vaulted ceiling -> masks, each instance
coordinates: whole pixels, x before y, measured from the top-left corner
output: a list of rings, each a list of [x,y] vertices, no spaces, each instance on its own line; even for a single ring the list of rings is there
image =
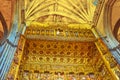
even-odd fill
[[[94,15],[95,7],[96,9],[97,0],[25,0],[25,19],[26,23],[28,26],[32,23],[36,22],[41,23],[66,23],[64,24],[73,23],[71,24],[76,23],[77,23],[81,24],[79,23],[89,24],[91,23]]]

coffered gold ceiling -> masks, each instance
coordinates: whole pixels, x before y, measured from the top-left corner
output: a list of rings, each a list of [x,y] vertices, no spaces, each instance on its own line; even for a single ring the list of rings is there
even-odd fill
[[[22,65],[21,63],[21,68],[27,70],[33,69],[34,70],[39,70],[44,72],[46,70],[54,72],[56,71],[71,72],[69,71],[78,72],[82,72],[80,71],[87,72],[94,72],[92,65],[96,64],[97,62],[95,61],[101,61],[99,53],[94,43],[86,42],[79,42],[67,41],[69,42],[63,41],[52,41],[38,40],[34,40],[28,39],[30,40],[27,40],[23,57]],[[29,66],[32,65],[34,66]],[[59,70],[58,68],[59,66]]]
[[[92,21],[94,14],[95,9],[96,7],[94,3],[97,0],[25,0],[25,20],[28,27],[31,23],[35,22],[44,23],[63,23],[67,24],[70,23],[74,24],[72,23],[78,24],[79,22],[79,24],[83,23],[86,24],[90,24]]]

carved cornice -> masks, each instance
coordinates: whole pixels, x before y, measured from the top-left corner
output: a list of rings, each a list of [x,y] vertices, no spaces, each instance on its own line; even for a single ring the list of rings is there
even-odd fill
[[[92,31],[90,29],[82,28],[73,28],[67,27],[51,26],[49,27],[27,27],[25,34],[26,38],[29,39],[34,39],[49,40],[60,40],[64,41],[62,40],[67,41],[75,41],[90,42],[94,42],[96,40],[94,35]]]

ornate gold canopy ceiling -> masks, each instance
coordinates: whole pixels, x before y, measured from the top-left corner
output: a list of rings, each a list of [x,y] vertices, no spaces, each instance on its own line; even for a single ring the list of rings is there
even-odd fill
[[[64,24],[70,23],[68,24],[73,23],[71,24],[75,23],[79,23],[78,24],[82,23],[87,24],[91,23],[91,22],[93,18],[94,12],[96,7],[94,3],[97,1],[95,0],[25,0],[25,11],[26,9],[25,16],[25,20],[28,27],[31,23],[37,22],[42,23],[66,23]]]

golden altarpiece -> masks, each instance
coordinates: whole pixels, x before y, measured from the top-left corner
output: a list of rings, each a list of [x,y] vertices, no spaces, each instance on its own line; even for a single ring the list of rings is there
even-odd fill
[[[14,59],[12,63],[11,68],[8,74],[8,77],[12,78],[11,75],[17,80],[116,80],[116,78],[114,70],[118,69],[118,66],[116,62],[112,56],[109,51],[100,38],[96,39],[93,33],[95,31],[91,29],[85,28],[76,28],[73,26],[80,26],[82,25],[77,25],[73,24],[75,25],[46,25],[48,26],[40,25],[32,25],[26,29],[25,35],[21,35],[16,53]],[[60,27],[55,27],[58,26]],[[7,79],[10,80],[12,79]]]
[[[12,64],[9,71],[7,76],[7,80],[119,80],[118,76],[119,74],[120,73],[116,72],[120,70],[120,68],[118,64],[111,54],[110,51],[99,36],[96,30],[92,25],[95,25],[91,22],[94,22],[93,19],[94,14],[96,6],[92,2],[96,0],[25,0],[25,4],[21,2],[20,8],[22,12],[21,16],[22,16],[21,22],[25,23],[27,27],[25,33],[22,35],[20,37],[16,52],[13,59]],[[101,10],[99,7],[99,5],[103,4],[102,0],[98,0],[102,2],[99,2],[97,10]],[[95,19],[97,19],[96,16]]]

